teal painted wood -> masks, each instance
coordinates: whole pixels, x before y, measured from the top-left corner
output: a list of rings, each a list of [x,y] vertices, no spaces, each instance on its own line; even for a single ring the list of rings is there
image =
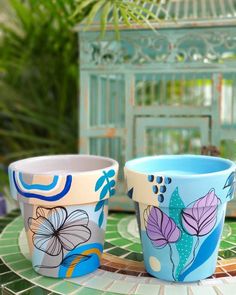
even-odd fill
[[[151,30],[142,28],[134,30],[121,31],[121,41],[114,40],[114,32],[109,31],[103,40],[99,39],[99,33],[94,31],[80,32],[80,77],[81,81],[80,98],[80,152],[109,156],[118,160],[122,169],[126,160],[142,155],[166,153],[201,153],[201,145],[215,145],[223,152],[222,156],[231,157],[236,160],[236,142],[236,28],[228,24],[221,27],[219,22],[217,27],[198,27],[189,29],[183,26],[178,29],[168,27],[155,33]],[[122,170],[119,176],[121,181],[118,190],[120,195],[125,195]]]

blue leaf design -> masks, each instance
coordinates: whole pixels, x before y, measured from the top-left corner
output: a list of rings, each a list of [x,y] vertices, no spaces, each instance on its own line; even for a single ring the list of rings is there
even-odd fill
[[[111,197],[115,195],[116,191],[115,189],[111,189],[110,194]]]
[[[100,194],[100,199],[103,199],[105,197],[109,190],[109,184],[108,184],[104,185],[104,186]]]
[[[221,220],[217,226],[209,235],[204,241],[201,246],[197,254],[195,259],[189,268],[184,271],[179,277],[179,281],[184,281],[185,277],[193,271],[195,270],[208,260],[214,252],[218,244],[219,238],[220,237],[224,221],[224,217],[223,215]]]
[[[115,170],[112,169],[107,172],[106,173],[107,177],[110,178],[115,176]]]
[[[115,180],[111,180],[109,183],[110,188],[114,187],[116,183],[115,184]]]
[[[102,214],[100,214],[98,222],[99,226],[100,227],[101,227],[104,219],[104,214],[103,209],[101,213]]]
[[[104,183],[106,178],[105,175],[101,176],[97,181],[95,187],[95,192],[99,190],[102,186]]]
[[[223,189],[228,187],[232,186],[233,182],[234,184],[235,178],[235,172],[232,172],[227,179],[225,184],[223,188]]]
[[[106,200],[102,201],[100,201],[96,204],[95,208],[95,212],[99,211],[102,207],[103,209],[104,204]]]
[[[182,233],[181,237],[177,243],[176,244],[176,248],[178,252],[179,256],[179,262],[176,268],[175,275],[177,279],[184,266],[192,252],[193,238],[193,237],[189,235],[184,231],[182,231]],[[185,208],[185,205],[182,200],[180,196],[178,191],[178,187],[176,187],[176,188],[172,194],[170,199],[169,208],[170,206],[169,212],[169,216],[175,221],[176,225],[180,228],[182,228],[182,225],[180,221],[181,219],[181,212],[182,208]],[[178,206],[180,208],[174,208]]]
[[[229,198],[227,197],[231,198],[234,192],[234,185],[232,185],[228,191],[226,198]]]

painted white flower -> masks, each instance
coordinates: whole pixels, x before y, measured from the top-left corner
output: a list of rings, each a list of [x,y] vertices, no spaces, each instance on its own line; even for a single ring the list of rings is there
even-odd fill
[[[91,231],[88,227],[89,219],[88,214],[83,210],[76,210],[68,215],[66,208],[62,207],[47,208],[41,207],[36,208],[36,218],[28,218],[28,224],[29,228],[33,233],[32,241],[35,247],[40,250],[52,256],[58,256],[61,252],[63,256],[64,250],[69,251],[73,250],[79,245],[86,242],[90,239],[91,235]]]

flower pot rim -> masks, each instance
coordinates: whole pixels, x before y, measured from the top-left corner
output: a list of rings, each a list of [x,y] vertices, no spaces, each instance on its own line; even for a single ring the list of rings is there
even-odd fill
[[[32,157],[27,158],[19,160],[16,161],[11,163],[8,167],[8,169],[16,172],[20,172],[29,175],[49,176],[58,175],[65,176],[69,174],[73,176],[88,175],[92,175],[90,174],[101,172],[105,169],[109,169],[113,168],[117,169],[119,166],[118,162],[112,158],[101,156],[86,154],[62,154],[58,155],[48,155]],[[70,158],[75,158],[76,160],[89,158],[87,159],[102,160],[109,162],[111,162],[109,164],[105,166],[98,169],[94,169],[85,171],[70,171],[70,169],[61,170],[60,172],[51,170],[53,171],[49,172],[45,171],[31,171],[31,169],[30,168],[26,169],[25,166],[34,162],[34,163],[38,161],[59,160],[57,161],[68,159],[72,159]]]
[[[137,158],[127,161],[123,170],[131,172],[135,174],[143,175],[147,176],[151,174],[155,176],[157,175],[174,177],[176,179],[198,179],[204,177],[211,177],[220,176],[226,174],[236,168],[236,164],[232,161],[221,157],[217,157],[201,155],[187,154],[183,154],[179,155],[161,155],[149,156]],[[205,173],[194,173],[190,172],[186,174],[181,175],[176,172],[166,170],[158,171],[141,171],[134,167],[138,164],[141,164],[151,160],[160,160],[183,159],[192,159],[196,160],[216,162],[224,164],[227,166],[225,169],[218,170]]]

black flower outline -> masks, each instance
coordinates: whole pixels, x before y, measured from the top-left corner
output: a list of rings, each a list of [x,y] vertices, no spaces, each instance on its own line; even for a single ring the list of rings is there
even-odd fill
[[[91,231],[88,227],[89,217],[86,211],[78,209],[68,214],[66,208],[60,206],[52,208],[38,207],[36,210],[36,218],[29,217],[28,222],[29,228],[33,234],[32,239],[33,244],[37,249],[46,253],[51,256],[58,256],[60,253],[62,257],[61,262],[64,258],[64,250],[69,251],[74,249],[81,244],[85,243],[90,239],[91,235]]]

